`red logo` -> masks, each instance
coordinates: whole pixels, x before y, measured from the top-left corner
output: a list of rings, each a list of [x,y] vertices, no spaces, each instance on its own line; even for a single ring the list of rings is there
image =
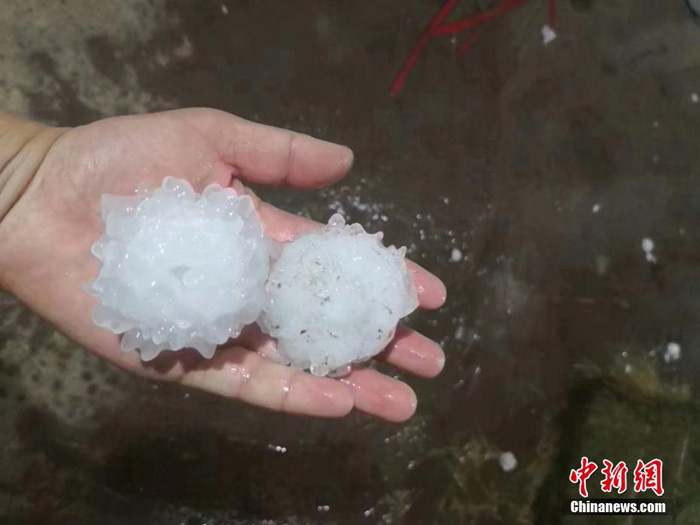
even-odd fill
[[[610,493],[614,487],[619,495],[627,491],[627,478],[628,468],[624,462],[620,462],[613,466],[612,462],[604,458],[603,462],[604,466],[601,470],[604,478],[601,482],[601,489],[603,492]]]
[[[639,459],[633,473],[634,479],[634,491],[639,493],[651,490],[658,496],[662,496],[664,492],[662,478],[663,461],[655,458],[646,463]],[[600,483],[602,492],[611,493],[614,489],[619,495],[627,491],[627,478],[629,470],[625,462],[621,461],[616,464],[605,458],[601,472],[603,478]],[[598,465],[584,456],[581,460],[580,468],[570,470],[569,480],[571,483],[578,484],[579,495],[584,498],[588,498],[587,480],[598,470]]]
[[[634,488],[635,492],[645,492],[650,489],[658,496],[662,496],[664,492],[662,484],[662,469],[663,465],[660,459],[654,459],[645,464],[642,460],[637,460],[637,465],[634,471]]]
[[[573,483],[579,483],[579,493],[581,497],[588,498],[588,492],[586,483],[588,479],[597,469],[598,467],[595,463],[589,462],[588,458],[584,456],[581,460],[581,467],[578,469],[572,469],[570,473],[569,480]]]

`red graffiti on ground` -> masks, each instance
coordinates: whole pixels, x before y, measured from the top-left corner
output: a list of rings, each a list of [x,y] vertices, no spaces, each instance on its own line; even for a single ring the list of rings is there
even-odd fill
[[[478,38],[480,26],[502,16],[523,5],[526,0],[500,0],[500,5],[492,9],[471,15],[459,20],[450,22],[445,21],[458,4],[458,0],[447,0],[430,22],[427,28],[420,37],[392,82],[390,90],[392,96],[396,97],[401,91],[411,70],[415,67],[422,52],[431,39],[442,36],[453,35],[469,31],[471,32],[467,39],[458,49],[458,56],[465,54],[475,43]],[[553,30],[556,26],[556,0],[549,0],[548,7],[548,24]]]

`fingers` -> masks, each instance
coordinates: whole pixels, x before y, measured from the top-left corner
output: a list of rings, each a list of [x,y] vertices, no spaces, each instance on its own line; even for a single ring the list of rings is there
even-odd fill
[[[255,353],[242,348],[233,348],[218,353],[214,359],[202,363],[201,367],[186,373],[181,380],[182,384],[227,397],[236,398],[248,403],[273,410],[294,414],[328,417],[341,417],[347,415],[354,406],[353,393],[345,384],[333,379],[316,377],[270,361]]]
[[[438,344],[424,336],[404,326],[399,325],[394,338],[385,351],[378,355],[378,359],[405,371],[419,376],[431,378],[436,376],[442,371],[445,361],[444,353]]]
[[[435,309],[439,308],[445,303],[447,294],[446,288],[443,282],[436,276],[412,261],[407,260],[407,266],[413,277],[413,281],[419,298],[421,308],[428,309]]]
[[[289,242],[303,233],[320,229],[323,225],[316,222],[290,213],[279,209],[269,204],[260,202],[258,208],[258,212],[263,223],[267,234],[274,239],[280,242]]]
[[[444,369],[445,354],[437,343],[403,325],[399,325],[394,338],[384,351],[375,358],[404,371],[418,376],[430,378],[437,376]],[[281,358],[276,349],[276,341],[264,333],[254,324],[245,328],[239,337],[232,342],[236,346],[242,346],[276,362],[281,362]]]
[[[287,242],[292,240],[302,233],[315,230],[323,225],[310,220],[284,211],[262,202],[255,196],[249,192],[256,203],[257,208],[267,234],[274,239],[281,242]],[[446,301],[446,287],[439,278],[413,262],[407,260],[407,265],[413,277],[421,308],[428,309],[435,309],[441,307]]]
[[[410,418],[415,412],[417,404],[416,395],[410,387],[402,382],[391,378],[371,369],[362,369],[353,371],[339,380],[339,383],[347,385],[351,390],[354,397],[354,408],[370,415],[394,422],[401,422]]]
[[[223,351],[227,356],[218,364],[213,362],[201,371],[190,372],[182,382],[221,395],[237,398],[252,404],[290,413],[328,417],[339,417],[345,415],[353,408],[371,415],[394,422],[404,421],[412,416],[415,411],[417,403],[415,394],[409,386],[371,369],[357,369],[339,380],[316,377],[270,361],[264,357],[240,348]],[[424,377],[433,377],[441,371],[444,365],[444,354],[436,343],[405,327],[399,326],[394,340],[379,358],[394,366]],[[256,351],[270,347],[271,339],[254,327],[248,327],[237,341]]]
[[[273,410],[293,414],[327,417],[341,417],[346,415],[354,408],[370,415],[394,422],[406,421],[415,411],[417,403],[415,394],[409,386],[371,369],[356,370],[339,380],[317,377],[274,363],[255,353],[241,348],[235,348],[221,352],[211,361],[203,362],[202,366],[185,374],[180,381],[183,385],[192,387]]]
[[[273,127],[251,122],[224,112],[211,111],[213,125],[209,122],[201,131],[212,139],[222,159],[236,170],[236,175],[250,182],[265,184],[286,184],[290,186],[302,188],[319,188],[337,181],[348,172],[353,162],[353,153],[349,148],[288,130]]]
[[[256,352],[262,356],[276,363],[289,364],[277,350],[277,343],[275,339],[264,333],[256,323],[246,326],[238,337],[230,341],[225,345],[228,347],[243,347],[249,350]]]

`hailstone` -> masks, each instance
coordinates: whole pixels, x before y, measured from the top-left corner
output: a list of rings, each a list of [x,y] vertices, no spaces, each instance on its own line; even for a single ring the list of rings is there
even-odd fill
[[[92,246],[92,254],[103,263],[98,276],[87,290],[99,300],[92,316],[94,323],[122,335],[121,346],[124,351],[140,349],[143,361],[153,360],[162,350],[177,350],[188,347],[195,348],[203,357],[211,358],[217,345],[237,336],[244,325],[254,322],[261,312],[266,299],[265,286],[270,264],[270,242],[264,235],[263,228],[250,197],[237,195],[233,189],[210,184],[200,195],[186,181],[167,177],[159,188],[145,195],[126,196],[102,195],[101,210],[106,232]]]
[[[382,243],[382,233],[369,234],[358,224],[346,225],[342,215],[335,214],[321,231],[306,234],[283,246],[280,255],[273,263],[267,283],[268,301],[258,322],[262,329],[277,340],[277,350],[281,357],[296,368],[309,369],[314,375],[343,374],[351,363],[364,361],[379,353],[393,338],[398,321],[418,307],[417,294],[404,258],[406,248],[385,247]]]

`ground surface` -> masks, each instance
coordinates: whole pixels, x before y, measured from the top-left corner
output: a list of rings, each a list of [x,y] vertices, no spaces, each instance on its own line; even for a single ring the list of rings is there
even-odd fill
[[[700,407],[697,403],[700,367],[700,108],[692,99],[700,90],[700,27],[683,1],[560,0],[558,38],[545,48],[539,32],[546,19],[545,3],[532,0],[521,9],[489,26],[466,56],[456,56],[462,37],[431,42],[397,101],[387,94],[391,80],[439,1],[329,2],[123,0],[119,2],[6,0],[0,13],[0,104],[4,108],[48,122],[71,125],[114,114],[200,105],[217,107],[254,120],[295,129],[352,146],[358,163],[345,183],[315,194],[262,192],[283,207],[324,221],[336,209],[371,229],[385,229],[389,242],[408,245],[412,257],[445,279],[451,298],[439,313],[414,317],[412,323],[443,343],[449,359],[438,381],[409,380],[419,393],[418,415],[405,425],[384,424],[361,416],[330,422],[273,415],[197,393],[135,379],[88,356],[7,297],[0,298],[0,517],[3,523],[171,524],[286,523],[671,523],[668,518],[586,520],[561,517],[562,501],[575,493],[567,475],[584,454],[596,459],[664,459],[666,494],[675,498],[677,524],[700,522]],[[516,470],[502,472],[498,456],[508,450],[518,459]],[[654,239],[657,264],[650,264],[641,248],[642,238]],[[666,363],[664,356],[671,341],[681,345],[680,360]],[[462,0],[464,10],[488,6],[488,1]]]

